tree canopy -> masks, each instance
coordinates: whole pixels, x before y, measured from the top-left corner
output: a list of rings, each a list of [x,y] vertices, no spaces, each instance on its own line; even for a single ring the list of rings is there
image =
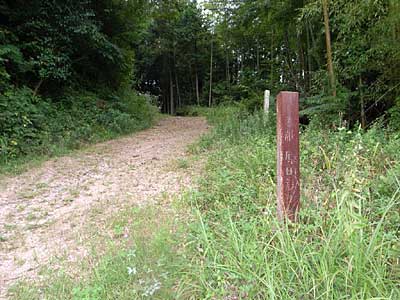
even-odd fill
[[[268,1],[264,0],[212,0],[206,1],[184,0],[91,0],[75,1],[46,0],[16,1],[1,0],[0,5],[0,85],[2,120],[3,150],[10,146],[16,134],[7,112],[20,110],[17,101],[32,105],[25,116],[29,121],[20,120],[41,131],[34,121],[33,112],[48,104],[59,112],[55,104],[82,105],[88,99],[80,96],[90,94],[99,107],[119,108],[125,104],[115,104],[116,97],[123,102],[124,91],[154,95],[153,103],[164,112],[173,114],[180,113],[185,105],[217,105],[223,103],[239,103],[251,110],[260,108],[264,89],[269,89],[274,94],[281,90],[295,90],[300,92],[302,113],[308,118],[320,118],[326,120],[344,119],[350,126],[359,123],[365,128],[379,117],[397,126],[400,113],[400,5],[397,0],[357,1],[299,0]],[[115,115],[107,122],[115,122]]]

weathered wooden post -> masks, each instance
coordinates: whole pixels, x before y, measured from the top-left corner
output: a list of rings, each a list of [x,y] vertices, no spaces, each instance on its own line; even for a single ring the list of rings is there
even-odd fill
[[[270,100],[270,92],[269,90],[265,90],[264,97],[264,112],[267,113],[269,112]]]
[[[277,182],[277,190],[278,218],[282,220],[286,218],[292,221],[296,221],[298,212],[300,205],[300,184],[299,153],[299,94],[296,92],[290,92],[282,91],[277,97]]]

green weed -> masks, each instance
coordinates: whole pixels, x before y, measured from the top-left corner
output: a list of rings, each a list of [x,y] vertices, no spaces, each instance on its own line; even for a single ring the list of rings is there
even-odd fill
[[[81,265],[81,277],[73,278],[60,271],[56,279],[44,282],[35,290],[31,284],[21,284],[14,290],[13,299],[40,299],[39,294],[46,299],[299,299],[400,299],[400,241],[399,236],[400,210],[400,136],[386,131],[378,125],[365,132],[356,128],[320,129],[312,124],[301,131],[301,168],[302,206],[298,223],[280,223],[276,217],[276,155],[275,116],[258,113],[250,114],[237,107],[229,107],[203,111],[215,128],[192,149],[208,157],[205,174],[200,180],[198,189],[184,195],[183,202],[191,205],[193,214],[188,214],[179,207],[167,212],[156,207],[128,210],[112,218],[109,227],[114,240],[107,243],[101,255],[94,253],[96,264]]]
[[[114,234],[112,239],[96,236],[92,241],[92,249],[90,255],[81,262],[76,274],[65,271],[72,269],[64,261],[57,263],[63,267],[55,270],[51,268],[44,270],[42,276],[43,280],[35,283],[29,282],[21,282],[10,290],[10,298],[19,300],[30,299],[71,299],[75,300],[134,299],[176,299],[187,292],[183,289],[178,289],[176,285],[178,281],[177,274],[181,274],[181,268],[188,263],[183,253],[185,248],[180,242],[183,231],[182,222],[178,219],[174,220],[172,211],[158,207],[128,208],[113,216],[107,222],[107,226]]]
[[[64,155],[73,149],[78,149],[90,144],[110,139],[146,128],[152,125],[157,115],[157,109],[145,95],[140,95],[133,90],[127,89],[112,93],[110,91],[104,96],[88,92],[75,92],[71,91],[53,102],[35,95],[30,89],[24,88],[5,93],[0,95],[0,173],[18,173],[25,170],[33,165],[39,164],[50,157]]]
[[[197,215],[198,223],[192,227],[190,238],[194,262],[188,275],[197,285],[197,299],[400,299],[399,249],[400,243],[398,232],[400,219],[400,170],[398,166],[400,141],[399,135],[388,135],[379,125],[366,132],[341,128],[337,130],[321,130],[311,126],[301,133],[302,209],[299,224],[282,224],[276,220],[276,176],[275,115],[266,116],[260,113],[245,115],[234,109],[218,108],[208,116],[214,124],[214,131],[197,145],[200,150],[210,152],[206,175],[201,181],[199,191],[193,194],[191,200]]]

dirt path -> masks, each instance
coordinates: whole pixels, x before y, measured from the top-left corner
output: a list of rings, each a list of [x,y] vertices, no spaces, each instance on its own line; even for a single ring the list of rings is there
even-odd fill
[[[107,213],[117,211],[120,204],[129,202],[137,205],[149,203],[161,194],[178,192],[190,183],[190,177],[184,169],[171,168],[171,162],[185,155],[186,147],[208,129],[204,118],[188,118],[172,117],[163,120],[155,127],[131,136],[95,145],[85,151],[77,152],[72,155],[51,160],[39,167],[16,177],[0,179],[0,299],[6,299],[7,288],[17,280],[24,277],[34,277],[38,269],[47,263],[55,254],[64,253],[73,257],[79,250],[76,234],[82,228],[89,210],[99,203],[107,203]],[[75,254],[69,253],[74,248]]]

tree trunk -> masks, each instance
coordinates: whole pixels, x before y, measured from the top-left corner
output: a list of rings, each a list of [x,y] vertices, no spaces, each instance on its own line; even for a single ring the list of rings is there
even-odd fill
[[[311,89],[311,75],[312,69],[311,60],[310,39],[309,24],[307,21],[306,25],[307,41],[307,74],[306,80],[308,93]]]
[[[332,54],[330,30],[329,21],[328,0],[322,0],[323,4],[324,23],[325,27],[326,46],[327,52],[327,61],[330,84],[332,90],[332,94],[335,98],[337,94],[336,87],[335,76],[334,71]]]
[[[297,40],[298,38],[298,46],[300,65],[300,72],[301,84],[303,91],[303,93],[306,89],[306,67],[304,49],[303,44],[301,39],[301,35],[298,35]]]
[[[190,104],[192,104],[193,96],[193,91],[195,91],[195,84],[193,78],[193,71],[192,66],[193,65],[189,64],[189,68],[190,82],[191,88],[189,90],[189,94]]]
[[[400,14],[400,4],[398,0],[391,0],[389,4],[389,14],[393,16],[394,17]],[[395,42],[400,36],[400,22],[396,21],[394,21],[392,28],[392,37]]]
[[[226,48],[226,80],[228,84],[229,87],[230,85],[230,80],[231,82],[230,75],[230,66],[228,50]]]
[[[195,80],[196,96],[197,104],[199,107],[200,103],[199,87],[199,81],[197,69],[196,67],[195,76]]]
[[[292,61],[292,56],[290,46],[289,33],[287,29],[285,31],[285,39],[286,47],[285,51],[286,55],[286,59],[285,57],[289,70],[290,76],[287,73],[288,83],[293,82],[297,90],[299,85],[297,75],[294,69]]]
[[[230,87],[230,64],[229,60],[228,43],[228,36],[227,27],[228,29],[227,22],[227,17],[228,11],[227,7],[228,7],[227,1],[224,1],[224,9],[225,7],[224,16],[224,29],[225,27],[224,38],[225,49],[226,59],[226,80],[228,84],[229,89]]]
[[[256,57],[256,70],[258,74],[260,71],[260,52],[259,45],[259,41],[257,38],[257,42]]]
[[[211,44],[210,61],[210,75],[209,82],[210,80],[209,91],[209,107],[213,106],[212,105],[212,86],[213,68],[213,36],[211,39]]]
[[[197,51],[197,39],[195,39],[194,47],[195,51],[195,80],[196,98],[197,104],[199,107],[200,103],[199,86],[198,69]]]
[[[174,44],[173,56],[174,68],[175,81],[177,90],[178,103],[177,104],[178,107],[182,106],[181,105],[181,100],[179,86],[178,78],[177,74],[176,61],[176,48]]]
[[[170,69],[169,73],[170,81],[170,114],[173,115],[174,113],[174,97],[173,84],[172,73]]]
[[[319,49],[319,47],[315,38],[315,35],[312,29],[312,27],[309,22],[308,24],[309,32],[310,33],[312,49],[315,50],[315,49]],[[312,56],[314,59],[316,65],[314,69],[320,69],[320,67],[323,63],[321,60],[320,56],[316,53],[314,52],[316,51],[311,51]]]
[[[270,78],[271,76],[270,91],[273,87],[274,81],[273,82],[274,64],[274,55],[273,48],[274,38],[274,34],[272,30],[271,35],[271,39],[270,54],[271,58],[270,59],[271,69],[270,73],[271,71]]]
[[[361,125],[362,129],[366,129],[366,118],[365,109],[364,98],[363,89],[362,78],[360,75],[359,80],[359,87],[360,103],[361,121]]]
[[[169,77],[169,71],[170,69],[168,63],[168,58],[166,55],[162,55],[162,75],[160,79],[161,90],[162,98],[162,112],[168,114],[169,112],[170,104],[169,106],[170,95],[169,97],[170,91],[169,93],[170,86]]]
[[[37,85],[35,87],[33,94],[33,96],[36,96],[39,91],[40,88],[43,83],[44,79],[42,78],[41,78]]]
[[[178,107],[181,107],[182,105],[181,97],[180,94],[179,83],[177,73],[175,68],[175,80],[177,92],[178,102]]]

